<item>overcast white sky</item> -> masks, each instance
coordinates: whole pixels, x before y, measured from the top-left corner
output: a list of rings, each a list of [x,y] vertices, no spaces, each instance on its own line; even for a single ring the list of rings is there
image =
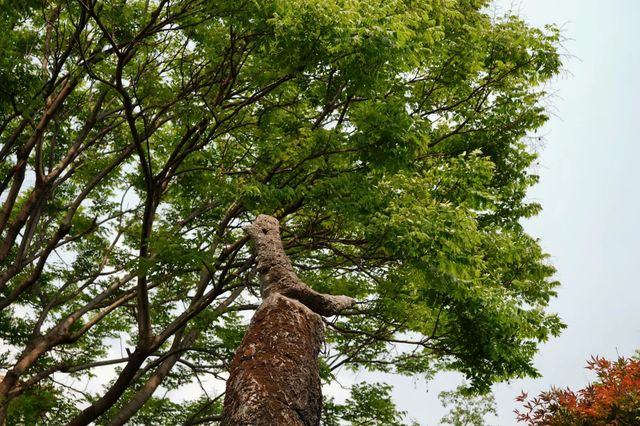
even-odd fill
[[[640,232],[638,217],[640,209],[640,146],[637,141],[640,118],[640,27],[640,2],[633,0],[525,0],[518,3],[522,15],[535,25],[553,22],[563,26],[567,41],[564,47],[577,58],[566,61],[567,75],[555,84],[559,96],[553,101],[557,115],[545,127],[546,145],[541,153],[541,183],[531,193],[531,197],[540,201],[544,208],[543,213],[528,225],[529,233],[540,237],[544,249],[550,253],[562,284],[558,298],[552,305],[568,325],[564,333],[543,347],[536,362],[544,378],[498,386],[496,395],[500,405],[500,425],[514,424],[510,412],[513,408],[510,398],[522,388],[535,392],[552,384],[577,388],[584,386],[592,377],[584,368],[584,362],[592,353],[610,357],[633,354],[640,346],[640,290],[638,277]]]
[[[529,233],[540,238],[543,248],[552,255],[551,261],[558,269],[557,277],[562,283],[558,299],[553,302],[551,309],[559,313],[568,326],[562,335],[543,346],[535,362],[544,377],[536,380],[519,380],[496,386],[499,416],[491,422],[500,426],[516,425],[513,411],[517,406],[514,399],[521,389],[534,393],[554,385],[581,388],[594,378],[583,366],[592,353],[610,357],[632,355],[640,346],[640,288],[638,284],[640,229],[638,225],[640,206],[640,145],[636,142],[640,121],[640,0],[499,0],[500,8],[515,8],[530,23],[539,27],[550,22],[560,25],[567,40],[563,45],[574,58],[565,60],[566,74],[555,82],[556,97],[552,101],[554,115],[541,133],[546,137],[540,158],[541,183],[531,191],[529,197],[542,203],[544,212],[526,225]],[[444,412],[438,403],[437,394],[442,389],[455,387],[457,379],[447,376],[428,384],[383,375],[376,380],[386,380],[396,386],[395,397],[398,405],[423,425],[436,425]]]

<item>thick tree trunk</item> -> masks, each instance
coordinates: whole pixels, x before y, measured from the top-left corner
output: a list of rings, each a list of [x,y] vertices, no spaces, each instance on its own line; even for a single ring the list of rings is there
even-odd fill
[[[222,426],[310,426],[319,424],[322,399],[317,357],[323,341],[324,325],[319,315],[334,315],[353,304],[354,300],[345,296],[330,296],[313,291],[298,279],[283,249],[280,238],[278,221],[273,217],[261,215],[246,230],[255,242],[263,301],[254,316],[247,332],[233,359],[225,396]]]

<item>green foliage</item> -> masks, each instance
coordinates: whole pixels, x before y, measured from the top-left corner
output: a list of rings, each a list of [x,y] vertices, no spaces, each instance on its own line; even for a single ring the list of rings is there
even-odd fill
[[[447,424],[455,426],[486,426],[485,417],[490,414],[497,415],[495,399],[492,394],[478,395],[471,394],[465,386],[461,386],[456,389],[451,391],[443,391],[438,396],[444,407],[451,407],[449,412],[440,420],[440,424]]]
[[[337,426],[346,424],[362,426],[403,426],[408,424],[403,422],[406,413],[397,409],[391,398],[391,385],[379,383],[362,383],[354,385],[351,389],[351,397],[346,400],[344,404],[335,404],[331,398],[325,400],[321,422],[322,426]],[[413,421],[410,425],[417,425]]]
[[[64,399],[59,390],[53,386],[47,385],[33,387],[26,391],[9,406],[7,417],[7,425],[23,425],[44,426],[54,424],[63,424],[71,418],[78,411],[74,404]]]
[[[108,2],[34,2],[0,2],[0,295],[0,370],[9,372],[0,388],[0,415],[28,422],[32,413],[56,424],[84,414],[69,409],[63,421],[57,406],[83,407],[116,395],[92,421],[107,423],[131,401],[147,401],[132,414],[140,425],[156,410],[171,418],[194,421],[219,414],[211,383],[224,378],[231,356],[258,301],[255,261],[242,228],[261,212],[279,217],[286,249],[302,279],[318,290],[357,297],[358,306],[328,324],[322,376],[329,383],[340,366],[428,377],[443,369],[464,372],[474,389],[482,391],[498,380],[538,374],[531,362],[539,344],[562,331],[563,323],[546,309],[555,292],[554,270],[535,238],[525,234],[520,221],[537,213],[541,206],[526,200],[527,189],[538,181],[530,167],[536,156],[528,137],[546,121],[544,84],[560,71],[558,28],[535,29],[514,16],[491,17],[486,0],[398,0],[374,3],[362,0],[219,1],[179,0]],[[385,389],[361,386],[338,416],[353,423],[366,410],[380,409],[382,425],[401,421]],[[78,385],[103,372],[112,379],[106,387]],[[182,404],[159,396],[164,391],[187,398]],[[47,387],[37,408],[33,394]]]

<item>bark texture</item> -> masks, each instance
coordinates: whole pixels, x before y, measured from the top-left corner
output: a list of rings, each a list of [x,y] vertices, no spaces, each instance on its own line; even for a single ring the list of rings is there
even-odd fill
[[[260,215],[246,230],[255,243],[263,302],[255,313],[248,330],[233,359],[225,395],[223,419],[220,425],[227,426],[314,426],[319,424],[322,399],[317,357],[323,341],[324,325],[319,315],[333,315],[354,304],[354,299],[344,296],[332,296],[316,292],[300,281],[283,249],[280,237],[278,220],[270,216]]]

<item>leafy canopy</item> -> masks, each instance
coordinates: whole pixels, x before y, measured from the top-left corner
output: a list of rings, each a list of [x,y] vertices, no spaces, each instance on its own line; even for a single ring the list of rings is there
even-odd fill
[[[441,426],[445,424],[456,426],[486,426],[485,417],[488,415],[497,415],[497,409],[494,396],[490,393],[483,395],[475,395],[468,390],[463,384],[454,390],[440,392],[438,396],[444,407],[451,407],[449,411],[440,421]]]
[[[280,217],[286,249],[305,282],[319,290],[358,298],[358,308],[328,322],[328,344],[322,359],[323,378],[329,383],[340,366],[428,376],[444,368],[464,373],[476,389],[485,390],[495,381],[536,374],[531,360],[539,343],[560,332],[563,323],[545,309],[554,293],[553,270],[535,239],[524,233],[519,221],[536,214],[541,207],[524,199],[528,188],[538,180],[529,167],[536,158],[529,136],[546,121],[544,84],[560,71],[557,28],[535,29],[513,16],[491,16],[485,0],[324,0],[206,1],[202,0],[50,1],[23,0],[0,3],[0,204],[0,368],[5,376],[0,387],[0,419],[16,422],[104,424],[110,421],[141,423],[153,413],[164,413],[168,425],[216,418],[221,407],[209,380],[222,378],[256,300],[255,260],[241,228],[260,212]],[[87,379],[112,372],[112,381],[84,389]],[[168,391],[180,392],[182,403],[162,396]],[[188,393],[200,382],[204,391]],[[39,388],[46,397],[32,398]]]
[[[346,400],[344,404],[336,404],[332,398],[324,401],[321,422],[321,426],[339,426],[345,424],[375,426],[405,426],[403,420],[407,412],[398,411],[391,397],[392,386],[381,383],[361,383],[354,385],[351,389],[351,397]],[[410,426],[417,425],[413,421]]]

